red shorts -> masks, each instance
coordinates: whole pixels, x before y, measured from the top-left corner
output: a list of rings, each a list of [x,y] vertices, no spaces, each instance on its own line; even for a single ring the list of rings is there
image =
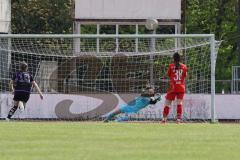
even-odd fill
[[[175,100],[175,98],[179,99],[183,99],[184,95],[184,92],[167,92],[167,95],[165,97],[166,99],[171,101]]]

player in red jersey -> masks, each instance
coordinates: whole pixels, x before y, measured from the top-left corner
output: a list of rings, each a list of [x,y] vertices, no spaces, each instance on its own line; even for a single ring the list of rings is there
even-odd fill
[[[165,105],[163,112],[163,116],[162,123],[164,123],[168,120],[167,119],[172,101],[177,100],[177,123],[180,123],[182,120],[182,116],[183,106],[182,108],[183,99],[185,91],[185,79],[187,75],[187,68],[185,64],[181,63],[180,62],[180,57],[179,53],[175,52],[173,56],[174,63],[172,63],[169,65],[167,73],[169,78],[170,78],[170,84],[169,89],[166,96]]]

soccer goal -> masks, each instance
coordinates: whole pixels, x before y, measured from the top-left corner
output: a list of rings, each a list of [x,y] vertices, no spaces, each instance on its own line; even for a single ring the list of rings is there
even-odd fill
[[[172,56],[176,51],[181,54],[182,62],[186,64],[189,69],[188,76],[186,83],[186,94],[184,102],[184,119],[189,120],[197,119],[216,121],[215,108],[215,65],[219,44],[215,39],[214,35],[210,34],[200,35],[126,35],[25,35],[18,35],[10,34],[8,35],[0,35],[1,71],[2,76],[0,81],[1,97],[12,97],[9,93],[8,83],[11,78],[12,73],[18,71],[20,62],[25,61],[28,63],[30,72],[32,73],[44,94],[44,99],[42,102],[36,94],[32,94],[25,112],[15,116],[19,118],[68,119],[78,120],[79,119],[91,119],[102,116],[113,110],[118,106],[133,99],[137,95],[139,95],[147,83],[151,83],[164,95],[167,91],[169,83],[166,73],[168,64],[172,62]],[[143,119],[160,119],[163,106],[163,102],[159,102],[156,106],[146,108],[138,113],[135,117]],[[1,110],[1,118],[5,117],[10,106],[9,104],[3,102]],[[171,115],[173,119],[175,115],[174,103]]]

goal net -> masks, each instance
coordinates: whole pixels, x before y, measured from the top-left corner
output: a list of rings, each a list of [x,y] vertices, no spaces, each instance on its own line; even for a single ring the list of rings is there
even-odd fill
[[[219,44],[215,42],[213,35],[0,35],[0,43],[1,63],[0,67],[1,71],[0,87],[1,93],[1,118],[4,118],[11,106],[11,102],[12,96],[9,92],[9,88],[8,84],[13,73],[19,70],[19,63],[23,61],[28,63],[30,71],[44,94],[44,100],[41,101],[34,88],[24,113],[16,113],[15,118],[52,119],[77,120],[93,119],[101,117],[114,110],[120,105],[130,101],[136,96],[139,95],[147,83],[153,84],[163,96],[168,91],[169,81],[166,75],[168,64],[172,62],[172,56],[175,51],[181,54],[182,62],[186,64],[189,70],[186,82],[186,95],[184,101],[184,119],[189,120],[206,120],[215,119],[214,100],[215,84],[215,62]],[[154,120],[161,119],[164,100],[155,105],[146,108],[131,116],[134,119],[147,119]],[[174,119],[176,114],[176,106],[173,102],[171,110],[170,118]]]

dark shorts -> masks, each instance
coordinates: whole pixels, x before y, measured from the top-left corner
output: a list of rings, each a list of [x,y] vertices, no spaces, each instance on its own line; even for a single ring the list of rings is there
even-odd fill
[[[26,92],[23,92],[19,91],[14,93],[14,97],[13,100],[16,101],[21,101],[26,103],[29,99],[30,97],[30,93]]]

